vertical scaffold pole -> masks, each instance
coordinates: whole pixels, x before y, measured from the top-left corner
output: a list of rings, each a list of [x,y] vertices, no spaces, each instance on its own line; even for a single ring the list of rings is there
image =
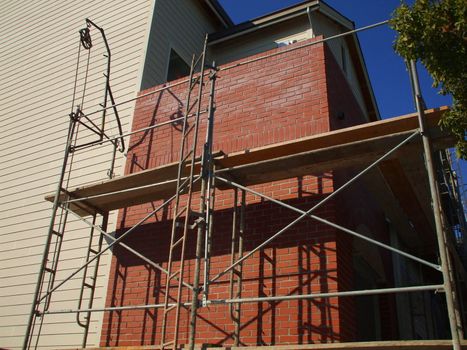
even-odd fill
[[[413,86],[413,90],[418,117],[420,130],[422,138],[426,165],[429,183],[436,230],[437,240],[443,278],[443,284],[447,305],[448,315],[454,350],[461,350],[454,298],[452,282],[450,278],[449,265],[449,261],[450,257],[447,253],[445,237],[442,224],[440,201],[435,175],[434,165],[432,157],[432,147],[429,135],[426,127],[424,111],[422,104],[422,99],[419,82],[417,69],[415,61],[411,60],[409,65],[410,75]]]
[[[246,191],[241,189],[241,203],[239,209],[238,200],[238,188],[234,188],[234,195],[233,211],[232,226],[231,251],[231,266],[239,259],[243,258],[243,243],[245,220],[245,207]],[[242,270],[243,264],[239,264],[237,267],[232,269],[230,276],[229,299],[240,299],[242,290]],[[233,337],[234,341],[234,346],[240,346],[241,314],[241,303],[230,304],[230,316],[235,326]],[[235,284],[237,288],[233,288]]]
[[[206,134],[206,138],[203,150],[201,165],[201,175],[202,179],[200,197],[200,213],[205,219],[197,228],[197,239],[195,265],[192,300],[190,316],[189,350],[193,350],[195,345],[197,313],[199,305],[200,279],[200,275],[201,261],[203,254],[204,238],[205,230],[210,228],[207,218],[211,216],[211,206],[209,202],[210,194],[209,195],[210,187],[209,185],[212,181],[213,170],[212,161],[212,150],[214,119],[214,114],[215,108],[214,103],[215,85],[217,72],[215,70],[210,76],[210,88]],[[215,62],[213,62],[211,67],[215,69]],[[204,276],[205,280],[208,277]]]

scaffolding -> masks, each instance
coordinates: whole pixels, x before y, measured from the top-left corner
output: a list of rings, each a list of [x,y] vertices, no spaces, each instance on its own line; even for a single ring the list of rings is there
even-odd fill
[[[102,34],[108,53],[107,78],[102,109],[86,114],[78,108],[71,112],[63,165],[55,195],[46,198],[54,205],[36,291],[25,338],[24,349],[37,347],[44,317],[51,314],[76,313],[78,323],[84,330],[82,347],[86,347],[91,313],[139,309],[163,309],[161,349],[178,349],[180,345],[177,332],[181,307],[190,310],[189,348],[194,350],[198,309],[211,305],[228,305],[230,318],[235,325],[234,345],[239,346],[241,304],[252,303],[424,291],[445,292],[453,349],[460,350],[463,342],[462,323],[463,313],[456,298],[453,271],[456,261],[450,261],[454,254],[438,191],[433,153],[433,142],[444,146],[449,138],[437,128],[437,122],[445,109],[424,111],[415,62],[410,62],[409,67],[417,113],[387,120],[374,122],[295,140],[225,157],[213,153],[215,102],[215,84],[219,72],[278,55],[386,24],[386,21],[241,62],[233,65],[220,67],[206,64],[207,36],[200,57],[193,56],[189,78],[116,104],[110,88],[110,51],[103,29],[87,19],[87,28],[80,32],[82,45],[87,49],[91,48],[89,28],[94,27]],[[442,283],[438,284],[364,290],[274,296],[242,297],[242,271],[245,261],[305,218],[308,218],[421,264],[442,274]],[[439,262],[429,261],[318,216],[316,211],[384,161],[399,156],[404,146],[422,140],[436,229]],[[166,276],[164,303],[154,304],[93,308],[93,297],[100,257],[117,244]],[[304,164],[313,164],[315,170],[323,170],[344,163],[363,164],[372,158],[371,162],[339,188],[306,211],[252,189],[251,185],[285,179],[284,168],[288,177],[307,174],[308,169]],[[179,162],[112,179],[116,150],[123,151],[125,137],[174,123],[182,123]],[[117,106],[187,83],[188,89],[183,116],[124,134],[119,123]],[[244,245],[245,216],[247,193],[299,214],[299,216],[253,249],[246,252]],[[64,185],[69,157],[74,153],[103,143],[112,143],[114,150],[108,182],[82,187],[71,191]],[[167,269],[122,242],[128,236],[149,219],[170,205],[174,205]],[[234,199],[230,247],[231,263],[213,277],[210,272],[214,205],[217,188],[233,189]],[[54,282],[68,214],[88,225],[90,230],[89,243],[84,264],[59,283]],[[174,194],[116,238],[107,231],[109,211],[162,198],[169,193]],[[69,280],[82,272],[83,276],[78,309],[50,310],[51,295]],[[196,236],[195,271],[191,282],[184,277],[184,264],[187,238],[190,234]],[[210,299],[209,285],[229,274],[229,299]],[[76,145],[76,127],[79,123],[100,136],[97,140],[81,145]],[[110,138],[105,132],[106,114],[112,108],[119,124],[119,135]],[[207,122],[205,139],[200,155],[198,149],[200,116],[205,113]],[[202,109],[203,89],[207,85],[206,78],[210,85],[208,106]],[[90,114],[102,114],[100,128],[89,119]],[[91,297],[85,308],[82,301],[85,288],[91,290]],[[175,314],[174,332],[167,332],[170,314]],[[193,203],[193,192],[199,192],[200,202],[197,211]],[[183,300],[184,290],[191,292],[191,300]],[[172,296],[171,281],[176,281],[177,288]],[[103,248],[104,237],[110,243]],[[452,173],[444,172],[445,177],[452,177]],[[455,181],[451,179],[445,180],[452,185]]]

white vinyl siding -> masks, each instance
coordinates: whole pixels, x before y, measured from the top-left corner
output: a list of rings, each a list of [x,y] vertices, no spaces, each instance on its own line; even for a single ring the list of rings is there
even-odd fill
[[[147,0],[59,1],[30,2],[12,1],[0,3],[0,107],[0,261],[0,347],[16,349],[21,347],[29,314],[48,227],[52,205],[44,200],[44,196],[54,192],[61,167],[71,104],[79,44],[78,30],[85,26],[85,18],[89,18],[105,30],[112,54],[111,87],[117,102],[134,97],[139,89],[139,75],[146,48],[148,22],[154,0]],[[76,325],[75,314],[46,316],[39,345],[44,348],[75,348],[81,345],[82,329]],[[73,162],[73,176],[70,180],[70,187],[105,179],[112,153],[111,146],[101,146],[78,153]],[[82,264],[89,233],[84,224],[70,216],[62,250],[57,281],[61,280]],[[90,29],[93,41],[84,109],[87,113],[98,110],[103,98],[105,63],[103,42],[97,29]],[[50,309],[76,308],[81,275],[79,274],[55,293]],[[94,306],[101,308],[104,304],[110,259],[109,253],[102,260]],[[88,346],[99,346],[102,312],[92,316]],[[129,130],[134,104],[130,103],[118,108],[125,132]],[[81,58],[78,95],[83,88],[87,51],[81,48]],[[117,132],[113,112],[109,110],[107,132],[113,136]],[[123,155],[118,154],[115,172],[121,176],[125,159]],[[80,129],[80,143],[94,138]],[[110,218],[109,231],[115,230],[115,215]],[[100,114],[94,114],[93,120],[100,121]]]

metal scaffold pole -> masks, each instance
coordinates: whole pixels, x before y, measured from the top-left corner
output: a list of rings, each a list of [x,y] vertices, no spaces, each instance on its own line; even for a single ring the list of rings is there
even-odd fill
[[[434,216],[439,255],[441,266],[441,270],[443,277],[443,288],[445,292],[449,321],[453,345],[454,350],[460,350],[459,326],[457,321],[454,297],[454,290],[450,276],[449,267],[450,265],[449,260],[450,258],[447,252],[445,232],[443,231],[441,205],[435,174],[431,141],[426,126],[421,92],[419,82],[417,69],[415,61],[411,60],[409,67],[415,101],[419,122],[422,139],[427,172],[432,202],[432,207]]]
[[[217,71],[215,70],[210,76],[210,87],[206,136],[206,140],[204,145],[201,163],[201,174],[200,209],[200,216],[205,219],[197,226],[197,239],[195,265],[192,300],[190,315],[189,349],[193,350],[195,345],[197,313],[200,302],[199,298],[200,290],[200,276],[201,260],[203,255],[204,237],[206,230],[212,229],[209,223],[211,215],[210,194],[210,185],[213,179],[212,151],[215,105],[214,106],[215,84],[217,76]],[[215,62],[212,62],[212,68],[215,69]],[[205,280],[208,277],[204,276]]]

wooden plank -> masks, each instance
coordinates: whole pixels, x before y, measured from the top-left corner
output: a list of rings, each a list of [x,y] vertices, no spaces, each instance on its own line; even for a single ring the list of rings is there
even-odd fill
[[[379,350],[448,350],[452,349],[452,340],[404,340],[402,341],[380,341],[358,342],[353,342],[313,344],[282,345],[258,346],[247,346],[237,347],[233,346],[223,347],[218,345],[200,344],[196,344],[195,348],[222,350],[288,350],[292,348],[298,350],[366,350],[370,349]],[[147,346],[136,346],[108,347],[94,348],[90,350],[126,350],[147,349],[156,350],[161,348],[157,345],[151,345]],[[461,340],[461,349],[467,349],[467,340]]]
[[[105,196],[90,199],[72,205],[71,209],[81,216],[87,216],[96,209],[99,211],[108,211],[124,207],[172,196],[175,192],[175,182],[173,181],[176,177],[178,169],[178,162],[116,178],[111,180],[99,182],[94,184],[75,188],[70,190],[71,195],[75,198],[84,198],[109,194]],[[52,202],[54,199],[54,195],[48,195],[45,199]],[[147,185],[148,187],[132,190],[130,189]],[[65,198],[64,193],[59,200],[63,201]],[[79,207],[84,206],[84,210]]]
[[[252,163],[303,152],[345,144],[393,134],[405,132],[418,129],[418,119],[416,114],[409,114],[402,116],[363,124],[307,137],[243,151],[230,154],[218,159],[218,163],[226,168],[239,165]],[[427,124],[434,137],[437,138],[447,135],[440,134],[438,125],[441,115],[449,109],[445,106],[437,109],[426,110]]]
[[[271,159],[224,169],[217,172],[219,175],[227,173],[232,178],[246,186],[296,177],[308,175],[319,175],[327,171],[345,168],[351,166],[363,166],[369,164],[406,138],[411,133],[401,133],[397,134],[344,144],[325,148]],[[401,151],[394,153],[393,158],[405,150],[404,147]]]
[[[215,160],[218,167],[226,175],[230,175],[244,184],[249,185],[316,173],[339,168],[369,163],[398,143],[418,126],[417,116],[413,114],[361,125],[290,141],[216,157]],[[71,192],[74,198],[86,198],[84,210],[72,206],[81,216],[90,215],[85,211],[94,210],[106,211],[171,197],[175,192],[175,182],[178,166],[178,162],[147,170],[88,186],[75,188]],[[441,115],[448,108],[427,111],[428,124],[434,133],[435,141],[451,144],[451,138],[440,132],[437,124]],[[53,201],[54,195],[48,195],[45,200]],[[199,173],[199,163],[197,163],[195,173]],[[188,167],[184,173],[188,174]],[[143,188],[130,190],[142,186]]]

